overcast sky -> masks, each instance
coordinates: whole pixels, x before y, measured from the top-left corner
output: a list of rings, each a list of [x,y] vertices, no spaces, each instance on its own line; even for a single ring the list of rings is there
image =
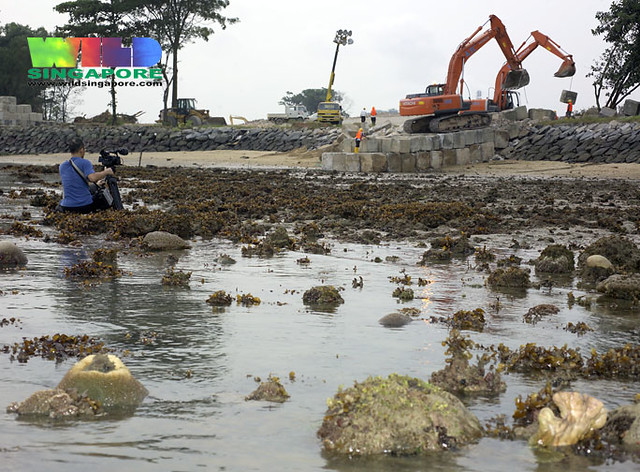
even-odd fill
[[[521,100],[530,108],[550,108],[564,115],[565,105],[558,101],[563,88],[578,92],[576,110],[596,105],[591,81],[586,75],[594,61],[605,50],[605,43],[590,32],[597,24],[595,12],[609,10],[611,0],[539,0],[532,2],[493,0],[452,0],[445,2],[418,0],[232,0],[224,15],[239,18],[241,22],[215,33],[208,42],[200,40],[186,46],[180,53],[179,96],[196,98],[200,107],[209,109],[214,116],[242,115],[250,119],[265,118],[267,113],[280,111],[279,101],[286,92],[327,86],[335,49],[333,39],[338,28],[353,30],[354,44],[340,48],[334,88],[346,94],[346,110],[355,115],[364,107],[382,109],[397,108],[399,100],[409,93],[422,92],[428,83],[444,82],[450,57],[460,42],[495,14],[502,20],[516,48],[527,39],[531,31],[537,30],[549,36],[574,58],[578,70],[574,78],[560,79],[552,77],[562,61],[540,47],[523,63],[531,78],[530,85],[521,90]],[[13,22],[50,29],[66,22],[66,17],[53,12],[53,7],[63,0],[0,0],[0,24]],[[504,59],[496,42],[491,41],[472,57],[466,66],[465,77],[469,89],[465,94],[487,96]],[[118,95],[119,111],[128,114],[144,111],[140,122],[154,122],[162,103],[160,89],[121,88]],[[106,111],[109,98],[107,89],[88,88],[82,96],[83,103],[76,111],[91,116]],[[637,91],[632,98],[640,99]]]

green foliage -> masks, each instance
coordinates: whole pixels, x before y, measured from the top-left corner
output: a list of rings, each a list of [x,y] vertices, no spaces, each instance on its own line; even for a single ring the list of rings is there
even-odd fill
[[[213,25],[217,24],[222,28],[240,21],[236,18],[228,18],[222,15],[221,11],[229,5],[229,0],[148,0],[140,2],[144,5],[138,15],[138,21],[141,28],[146,28],[147,34],[159,41],[165,53],[171,55],[172,63],[170,69],[166,63],[164,69],[166,73],[165,83],[172,85],[172,107],[177,107],[178,91],[178,51],[187,44],[197,39],[208,41],[209,37],[215,32]]]
[[[54,9],[60,13],[65,13],[69,15],[69,23],[57,28],[57,34],[73,37],[122,37],[125,42],[140,33],[139,24],[135,19],[140,10],[143,0],[73,0],[60,3]],[[117,109],[116,91],[113,76],[110,90],[111,98],[110,105],[113,119],[112,124],[116,125]]]
[[[609,11],[596,13],[596,18],[601,24],[591,31],[595,35],[602,35],[604,40],[611,45],[591,67],[591,71],[587,76],[594,78],[594,87],[596,102],[600,109],[600,97],[603,92],[607,98],[605,106],[613,109],[640,86],[640,3],[636,0],[617,0],[612,3]]]
[[[27,26],[14,23],[9,23],[0,28],[0,65],[0,96],[16,96],[18,104],[30,104],[35,109],[40,109],[42,101],[40,95],[44,87],[32,87],[27,84],[27,72],[32,65],[26,37],[41,37],[49,35],[43,27],[34,30]]]
[[[317,89],[306,89],[297,94],[287,91],[285,96],[281,98],[280,104],[292,106],[294,105],[301,104],[305,106],[310,113],[312,113],[316,111],[320,102],[324,102],[326,100],[327,88],[321,88]],[[343,98],[343,94],[335,90],[332,90],[332,101],[342,102]]]

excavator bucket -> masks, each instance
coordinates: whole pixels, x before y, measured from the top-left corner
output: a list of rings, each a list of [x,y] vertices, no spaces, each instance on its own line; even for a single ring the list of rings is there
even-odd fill
[[[572,61],[566,61],[568,62],[563,62],[563,63],[559,69],[554,75],[556,77],[562,78],[574,76],[576,72],[576,67],[574,62]]]
[[[528,73],[524,68],[519,70],[513,70],[508,73],[505,78],[503,85],[503,90],[509,90],[518,89],[525,86],[529,84],[530,78]]]

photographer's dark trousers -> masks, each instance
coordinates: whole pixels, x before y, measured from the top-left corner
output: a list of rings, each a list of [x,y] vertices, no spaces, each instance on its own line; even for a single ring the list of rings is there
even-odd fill
[[[100,208],[94,201],[92,204],[76,207],[67,207],[59,205],[56,207],[56,211],[72,213],[86,214],[94,212],[105,209],[106,208]]]

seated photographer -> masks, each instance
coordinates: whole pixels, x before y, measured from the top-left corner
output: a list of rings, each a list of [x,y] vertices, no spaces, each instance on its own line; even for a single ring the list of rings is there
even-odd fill
[[[95,172],[92,163],[88,160],[84,158],[85,152],[85,147],[83,141],[79,138],[74,138],[69,144],[69,150],[71,154],[71,158],[61,164],[59,169],[63,187],[63,198],[58,207],[58,211],[81,213],[88,213],[104,209],[98,206],[94,201],[87,182],[70,163],[71,160],[76,166],[87,178],[91,183],[97,183],[108,175],[114,175],[113,170],[109,168],[99,172]]]

